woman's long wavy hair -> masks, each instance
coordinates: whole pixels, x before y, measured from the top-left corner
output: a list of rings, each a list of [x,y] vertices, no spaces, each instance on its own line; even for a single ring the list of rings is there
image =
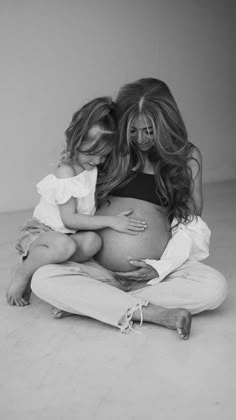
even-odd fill
[[[132,139],[131,131],[132,125],[137,117],[142,116],[147,123],[147,127],[151,127],[153,133],[150,137],[153,143],[153,147],[148,152],[149,160],[153,163],[155,176],[156,192],[161,202],[162,206],[166,207],[170,222],[175,217],[178,222],[190,220],[193,212],[190,208],[192,179],[191,171],[187,165],[188,160],[191,158],[191,149],[193,145],[189,143],[186,128],[177,105],[168,87],[163,81],[152,78],[144,78],[134,82],[123,86],[120,90],[116,100],[118,120],[118,152],[116,160],[110,166],[110,170],[107,175],[107,181],[111,190],[126,185],[135,173],[142,172],[144,165],[144,160],[142,152],[138,148],[136,142]]]
[[[60,163],[73,160],[75,153],[80,150],[83,143],[83,146],[88,138],[89,129],[96,127],[94,139],[90,148],[86,149],[83,153],[97,155],[106,156],[106,161],[98,166],[98,180],[97,197],[100,198],[100,186],[103,185],[103,180],[106,179],[107,174],[107,170],[117,153],[116,151],[117,145],[117,119],[116,106],[110,97],[105,96],[94,99],[84,105],[83,107],[73,114],[72,120],[69,126],[65,132],[66,140],[66,145],[60,157]],[[105,183],[102,193],[102,197],[107,196],[107,184]]]

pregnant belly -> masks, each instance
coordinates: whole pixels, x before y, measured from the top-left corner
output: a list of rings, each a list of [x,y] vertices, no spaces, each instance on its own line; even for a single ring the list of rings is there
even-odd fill
[[[135,267],[130,264],[127,257],[131,257],[134,259],[143,259],[147,258],[154,259],[159,259],[163,252],[170,237],[169,226],[166,216],[159,207],[151,203],[131,198],[122,197],[113,197],[109,197],[110,205],[106,202],[96,212],[97,215],[114,215],[122,211],[133,208],[133,212],[130,216],[145,221],[148,227],[137,235],[131,235],[118,232],[108,228],[100,230],[99,233],[103,241],[103,245],[101,250],[96,256],[96,260],[103,266],[112,271],[133,271]]]

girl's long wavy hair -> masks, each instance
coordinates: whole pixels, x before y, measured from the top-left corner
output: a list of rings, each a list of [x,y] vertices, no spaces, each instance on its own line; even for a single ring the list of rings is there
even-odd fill
[[[168,215],[170,222],[175,217],[179,223],[183,221],[191,220],[193,211],[190,209],[189,204],[191,197],[192,175],[187,163],[191,156],[191,150],[193,146],[188,140],[186,128],[177,105],[168,87],[163,81],[152,78],[144,78],[123,86],[120,90],[116,99],[118,120],[118,153],[115,162],[111,162],[106,181],[109,185],[110,190],[126,185],[133,176],[138,172],[142,172],[144,165],[144,160],[143,155],[132,138],[131,131],[132,125],[137,117],[143,116],[147,124],[147,127],[151,127],[152,131],[150,138],[153,144],[148,153],[149,160],[153,163],[155,176],[156,192],[163,206],[167,209]],[[192,205],[194,209],[194,203],[192,200]]]
[[[116,106],[110,97],[105,96],[94,99],[82,106],[78,111],[73,114],[72,120],[69,126],[65,132],[66,140],[66,145],[61,155],[59,165],[63,162],[73,160],[75,153],[80,150],[82,144],[85,144],[90,129],[96,126],[97,128],[91,147],[86,150],[86,154],[101,155],[107,156],[105,162],[98,167],[98,187],[96,193],[98,199],[100,199],[100,186],[104,184],[102,191],[102,198],[107,196],[107,184],[102,180],[106,179],[107,171],[117,152],[117,119]]]

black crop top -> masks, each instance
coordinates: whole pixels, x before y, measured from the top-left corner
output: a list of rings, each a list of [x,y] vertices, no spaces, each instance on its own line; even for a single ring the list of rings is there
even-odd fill
[[[162,205],[159,197],[157,196],[154,175],[152,174],[148,174],[141,172],[136,174],[124,187],[118,187],[109,193],[113,196],[134,198],[142,200],[153,203],[158,205]]]

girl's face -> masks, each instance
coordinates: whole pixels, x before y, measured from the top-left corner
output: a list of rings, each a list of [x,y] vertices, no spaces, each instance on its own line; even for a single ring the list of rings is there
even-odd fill
[[[145,117],[141,114],[134,120],[134,121],[131,126],[130,133],[130,137],[132,142],[135,142],[141,152],[146,152],[152,148],[153,144],[153,128],[152,126]]]
[[[94,126],[96,127],[92,127],[89,131],[86,139],[82,144],[75,154],[75,159],[79,165],[80,166],[85,170],[89,171],[100,164],[104,163],[107,157],[107,155],[92,154],[88,152],[93,145],[101,134],[98,127]]]

